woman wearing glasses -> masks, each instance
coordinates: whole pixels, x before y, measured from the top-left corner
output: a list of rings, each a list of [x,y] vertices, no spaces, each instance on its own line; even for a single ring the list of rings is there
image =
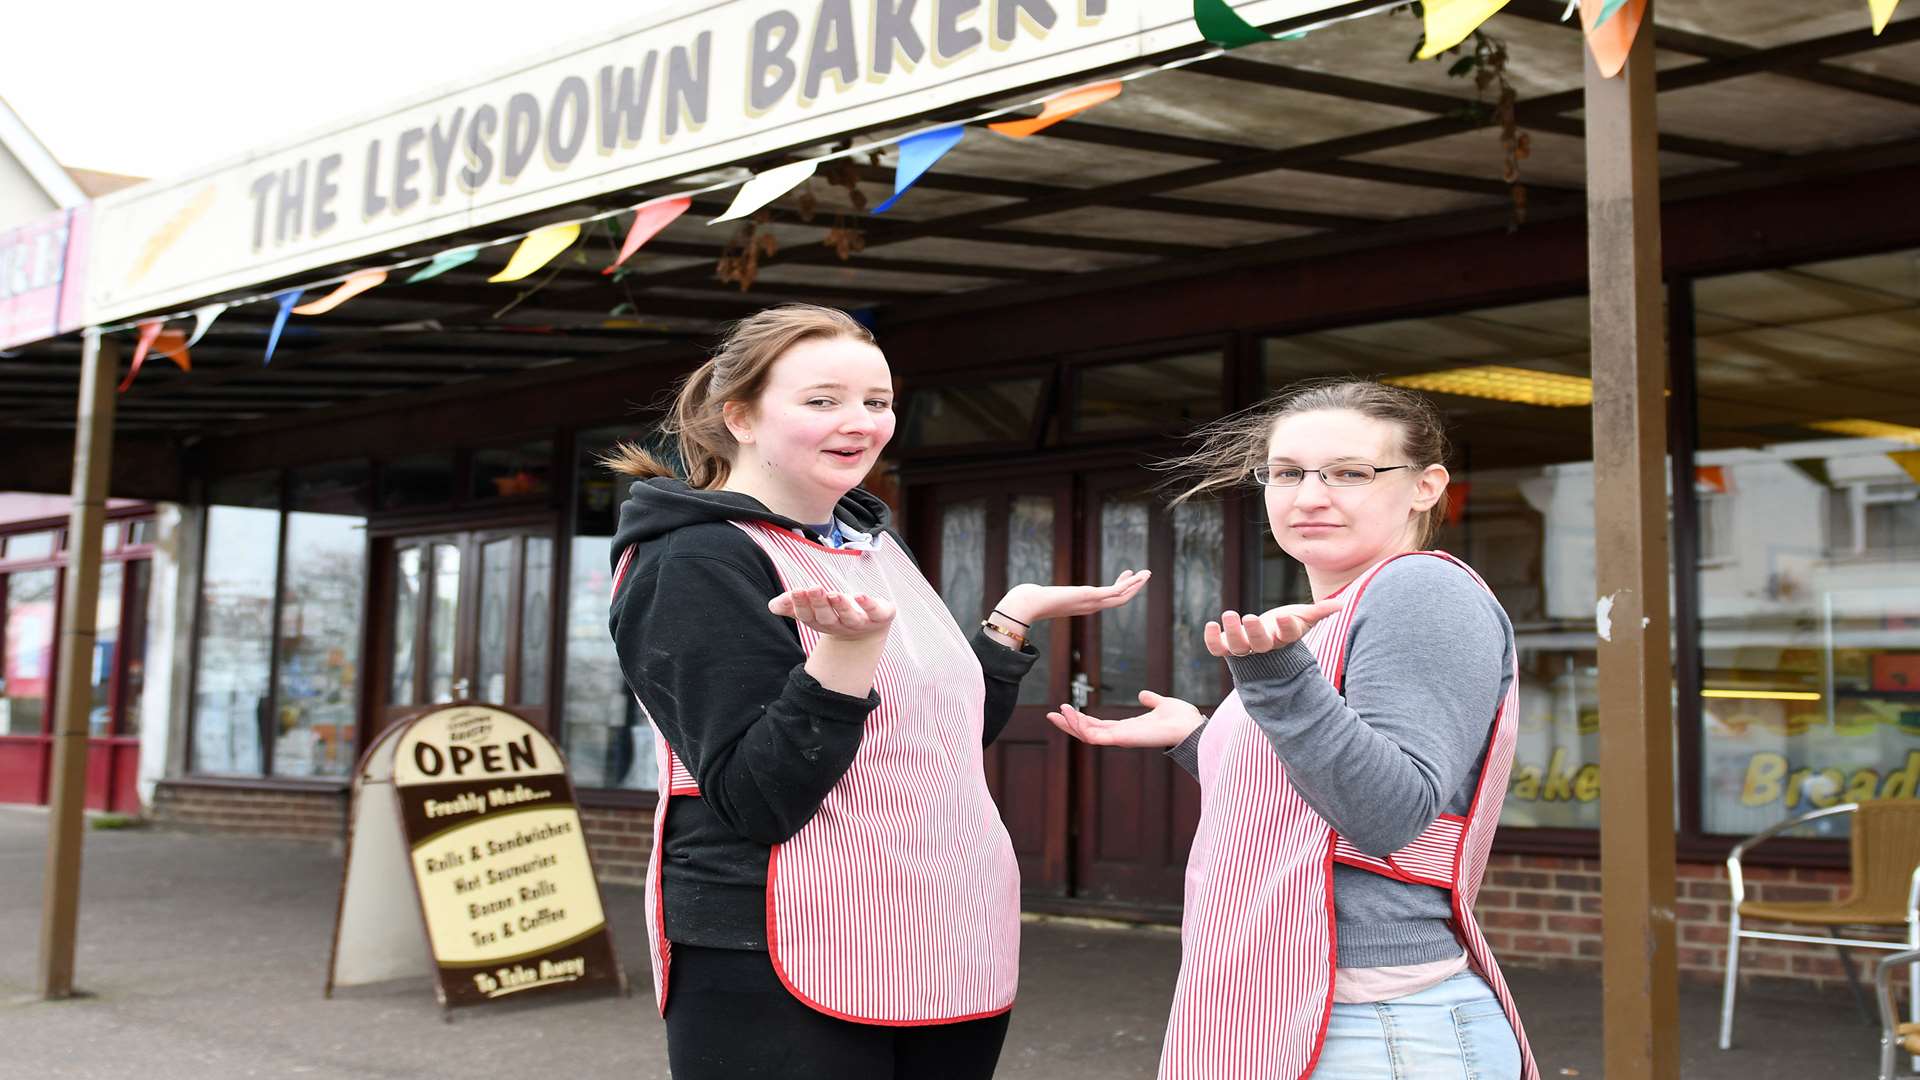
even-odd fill
[[[1081,740],[1098,745],[1163,747],[1202,784],[1202,814],[1188,864],[1182,962],[1160,1068],[1162,1080],[1242,1075],[1266,1080],[1461,1077],[1537,1080],[1537,1072],[1504,981],[1472,914],[1511,767],[1515,730],[1516,652],[1511,624],[1489,589],[1463,562],[1427,548],[1445,512],[1448,475],[1441,418],[1421,395],[1368,381],[1344,380],[1311,385],[1214,425],[1200,450],[1180,462],[1200,474],[1180,500],[1252,480],[1261,485],[1274,538],[1306,570],[1315,601],[1245,617],[1229,610],[1204,630],[1208,651],[1225,659],[1237,689],[1206,719],[1188,702],[1143,691],[1144,715],[1121,721],[1100,720],[1064,704],[1050,719]]]

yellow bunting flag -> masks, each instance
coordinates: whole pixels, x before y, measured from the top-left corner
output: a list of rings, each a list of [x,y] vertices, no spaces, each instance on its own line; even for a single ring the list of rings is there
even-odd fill
[[[1418,55],[1420,59],[1431,59],[1460,44],[1485,22],[1506,5],[1509,0],[1425,0],[1425,42]]]
[[[726,212],[710,220],[709,225],[747,217],[808,180],[817,170],[817,161],[802,161],[779,166],[753,176],[743,184]]]
[[[1900,0],[1869,0],[1869,4],[1872,18],[1873,33],[1877,36],[1881,33],[1890,20]]]
[[[1122,92],[1122,83],[1118,80],[1081,87],[1067,91],[1046,100],[1039,115],[1028,119],[1001,122],[988,125],[991,131],[1013,138],[1025,138],[1072,116],[1112,99]]]
[[[494,283],[505,283],[523,279],[541,268],[567,249],[577,240],[581,230],[578,222],[545,226],[536,230],[526,236],[510,258],[504,269],[487,280]]]
[[[1599,71],[1606,78],[1616,77],[1623,68],[1645,14],[1647,0],[1626,0],[1614,15],[1599,23],[1598,5],[1582,4],[1581,15],[1587,42]]]
[[[350,275],[332,292],[316,300],[293,308],[293,313],[305,316],[318,315],[332,311],[354,297],[383,283],[388,276],[386,271],[374,269],[356,272]]]

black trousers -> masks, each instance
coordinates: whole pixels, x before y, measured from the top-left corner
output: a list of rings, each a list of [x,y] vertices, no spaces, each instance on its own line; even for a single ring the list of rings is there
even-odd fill
[[[994,1072],[1007,1029],[1009,1014],[956,1023],[909,1027],[870,1025],[841,1020],[815,1011],[793,996],[778,979],[766,952],[673,945],[669,1000],[665,1018],[671,1069],[674,1080],[732,1080],[751,1076],[790,1080],[987,1080]]]

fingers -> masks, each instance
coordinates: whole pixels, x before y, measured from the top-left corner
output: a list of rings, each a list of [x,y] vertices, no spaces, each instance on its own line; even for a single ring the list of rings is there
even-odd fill
[[[1151,710],[1159,707],[1164,700],[1160,694],[1147,690],[1143,690],[1138,693],[1138,699],[1141,704]]]
[[[1110,745],[1116,740],[1112,732],[1113,723],[1101,720],[1079,711],[1070,704],[1062,704],[1057,711],[1050,711],[1047,715],[1049,720],[1066,733],[1083,742],[1093,745]]]
[[[896,613],[895,607],[884,599],[861,594],[850,595],[820,587],[810,587],[788,591],[768,601],[768,609],[775,614],[793,619],[821,633],[860,636],[890,624]]]
[[[1228,653],[1224,643],[1222,625],[1216,621],[1209,621],[1206,625],[1203,632],[1204,642],[1209,653],[1216,657],[1225,657]]]

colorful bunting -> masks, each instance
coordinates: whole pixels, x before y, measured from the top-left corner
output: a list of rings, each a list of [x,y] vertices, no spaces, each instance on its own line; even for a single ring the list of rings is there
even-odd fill
[[[185,347],[190,348],[201,340],[217,318],[232,305],[225,303],[216,303],[194,310],[195,325],[191,335],[186,342]]]
[[[894,194],[873,210],[875,214],[884,213],[897,203],[904,193],[944,155],[962,140],[966,129],[962,124],[912,135],[899,143],[899,158],[896,168]]]
[[[1424,0],[1425,42],[1418,55],[1420,59],[1431,59],[1460,44],[1480,26],[1507,4],[1508,0]]]
[[[491,283],[503,283],[521,280],[540,269],[572,245],[577,239],[581,230],[580,222],[572,222],[545,226],[535,230],[526,236],[510,258],[505,268],[488,279]]]
[[[129,372],[116,391],[123,394],[134,381],[163,325],[164,320],[154,319],[139,324],[139,333],[135,350],[132,357]]]
[[[1588,5],[1582,5],[1581,14],[1588,45],[1598,69],[1605,78],[1613,78],[1623,70],[1635,38],[1644,18],[1647,0],[1619,0],[1591,15]],[[1613,9],[1625,8],[1620,18],[1601,23]]]
[[[1046,100],[1039,116],[1021,120],[1001,122],[988,125],[994,132],[1013,138],[1025,138],[1072,116],[1112,99],[1122,92],[1122,83],[1118,80],[1081,87],[1067,91]]]
[[[1869,4],[1872,18],[1873,31],[1876,36],[1880,35],[1890,20],[1901,0],[1869,0]]]
[[[278,309],[270,330],[268,342],[263,362],[263,367],[270,364],[283,330],[293,307],[297,304],[303,294],[303,290],[296,289],[282,294],[278,298]]]
[[[1228,49],[1275,40],[1274,36],[1250,24],[1229,6],[1226,0],[1194,0],[1193,6],[1195,22],[1205,40]]]
[[[427,264],[407,278],[403,284],[412,284],[428,280],[471,262],[479,256],[480,248],[476,246],[469,246],[439,253]]]
[[[385,282],[388,276],[385,270],[369,269],[355,272],[342,281],[334,291],[326,296],[292,309],[292,313],[307,316],[324,314],[337,308],[352,298]]]
[[[617,258],[602,271],[603,275],[610,275],[644,244],[690,209],[692,198],[682,196],[648,203],[637,208],[635,219],[627,235]]]
[[[797,187],[811,177],[817,169],[818,161],[802,161],[779,166],[753,176],[742,186],[726,212],[710,221],[709,225],[749,216],[776,199]]]

